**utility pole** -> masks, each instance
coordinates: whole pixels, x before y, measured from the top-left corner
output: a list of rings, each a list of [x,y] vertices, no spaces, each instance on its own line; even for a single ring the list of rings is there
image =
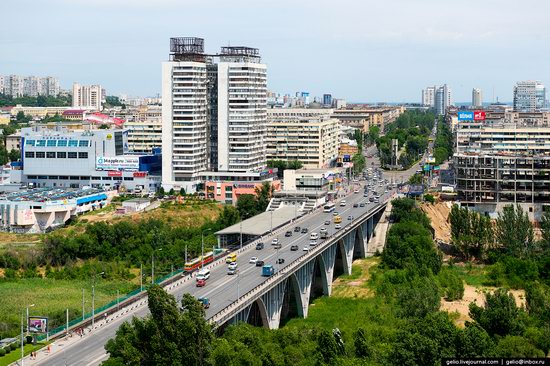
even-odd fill
[[[143,272],[142,263],[140,263],[140,292],[143,291]]]
[[[21,314],[21,366],[23,366],[24,362],[24,323],[23,325],[24,318],[23,311]]]
[[[85,314],[85,292],[83,287],[82,292],[82,320],[84,320]]]
[[[203,231],[201,231],[201,271],[203,270],[204,266],[204,233],[210,231],[211,231],[211,229],[207,229]]]
[[[69,333],[69,310],[67,307],[66,312],[66,335],[70,334]]]

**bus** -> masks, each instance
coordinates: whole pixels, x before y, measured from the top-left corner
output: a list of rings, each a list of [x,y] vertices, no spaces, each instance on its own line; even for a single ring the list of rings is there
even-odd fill
[[[324,212],[329,213],[335,210],[335,206],[334,202],[328,202],[324,205],[323,210],[324,208]]]
[[[210,263],[214,260],[214,256],[213,252],[208,252],[203,255],[205,256],[200,256],[197,258],[184,264],[184,272],[190,272],[195,270],[203,265]]]

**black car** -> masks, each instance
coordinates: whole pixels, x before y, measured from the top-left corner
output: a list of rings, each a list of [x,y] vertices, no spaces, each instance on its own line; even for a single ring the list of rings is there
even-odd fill
[[[277,260],[277,264],[281,264],[285,262],[286,261],[282,258],[280,258]]]
[[[257,266],[255,267],[263,267],[264,263],[265,262],[261,260],[257,260],[259,261],[256,261],[255,265]]]
[[[297,225],[294,229],[294,232],[300,232],[301,228],[298,226]]]
[[[324,225],[330,225],[331,221],[330,223],[330,220],[326,220],[324,223]]]
[[[307,233],[308,232],[308,228],[304,227],[306,228],[302,228],[301,230],[301,233]]]
[[[360,203],[360,207],[365,207],[365,203]]]
[[[286,237],[291,237],[292,235],[292,231],[286,231],[285,236]]]
[[[356,204],[355,202],[353,205],[353,208],[357,208],[358,206],[357,202]]]
[[[298,245],[292,245],[290,249],[292,251],[297,251],[298,249]]]
[[[262,250],[264,247],[264,243],[262,242],[258,243],[256,246],[256,250]]]

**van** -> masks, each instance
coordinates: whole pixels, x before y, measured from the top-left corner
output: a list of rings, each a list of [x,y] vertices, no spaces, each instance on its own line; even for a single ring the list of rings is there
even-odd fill
[[[317,240],[318,238],[318,234],[314,232],[313,231],[310,235],[310,240]]]
[[[236,262],[237,258],[237,257],[236,253],[230,253],[226,258],[226,262],[227,264],[231,263]]]
[[[211,270],[205,269],[198,271],[196,278],[197,282],[199,280],[207,280],[210,276],[210,271]]]

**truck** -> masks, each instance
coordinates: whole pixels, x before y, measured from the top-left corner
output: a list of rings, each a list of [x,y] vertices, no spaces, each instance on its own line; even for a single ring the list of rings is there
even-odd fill
[[[274,274],[274,269],[272,265],[264,265],[262,268],[262,276],[269,277]]]

